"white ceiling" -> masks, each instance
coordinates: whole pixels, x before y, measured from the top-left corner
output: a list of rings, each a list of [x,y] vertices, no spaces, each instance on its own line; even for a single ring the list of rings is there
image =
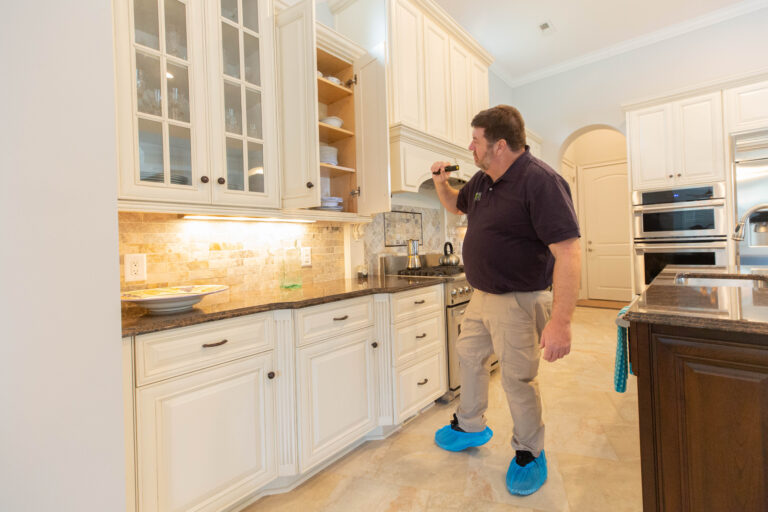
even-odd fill
[[[768,0],[645,0],[641,1],[611,0],[482,0],[471,2],[464,0],[435,0],[496,59],[492,70],[512,87],[521,85],[583,65],[760,9],[768,7]],[[545,21],[555,28],[544,35],[538,27]]]

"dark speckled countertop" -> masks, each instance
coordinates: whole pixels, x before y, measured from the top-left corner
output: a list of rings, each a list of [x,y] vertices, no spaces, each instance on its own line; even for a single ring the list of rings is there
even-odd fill
[[[632,304],[624,318],[632,322],[638,322],[744,332],[760,334],[768,334],[768,269],[747,267],[735,268],[724,268],[702,271],[701,267],[668,266]],[[718,279],[718,283],[708,283],[701,281],[696,281],[702,273],[724,277],[739,274],[758,274],[760,279],[756,282],[742,280]],[[674,278],[681,273],[687,273],[689,277],[688,281],[679,282]]]
[[[294,290],[277,289],[271,292],[257,292],[237,295],[231,294],[229,290],[206,297],[189,312],[169,315],[147,315],[145,309],[132,305],[124,305],[122,312],[122,337],[133,336],[169,329],[278,309],[294,309],[378,293],[392,293],[440,284],[447,281],[441,278],[429,278],[385,276],[370,276],[365,280],[338,280],[306,285]]]

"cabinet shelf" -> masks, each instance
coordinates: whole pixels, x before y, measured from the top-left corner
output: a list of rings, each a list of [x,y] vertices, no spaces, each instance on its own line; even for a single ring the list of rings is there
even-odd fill
[[[356,173],[356,170],[352,168],[341,166],[324,163],[320,163],[321,174],[332,177],[339,176],[344,176]]]
[[[335,127],[325,123],[319,122],[319,137],[321,142],[330,143],[334,142],[354,136],[353,132],[340,128]]]
[[[342,99],[353,95],[353,91],[346,87],[334,83],[324,78],[319,77],[317,78],[318,84],[318,98],[319,102],[327,105],[334,103]]]

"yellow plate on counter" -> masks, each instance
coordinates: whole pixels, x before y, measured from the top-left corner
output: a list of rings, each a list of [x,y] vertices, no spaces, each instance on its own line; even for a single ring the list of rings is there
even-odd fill
[[[191,309],[207,295],[220,292],[229,289],[227,285],[191,285],[130,291],[122,294],[120,299],[124,302],[131,302],[147,309],[150,314],[162,315],[183,312]]]

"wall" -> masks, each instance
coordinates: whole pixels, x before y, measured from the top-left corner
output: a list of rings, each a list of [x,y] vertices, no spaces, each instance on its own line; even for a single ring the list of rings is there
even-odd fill
[[[0,167],[4,183],[0,189],[0,229],[2,244],[0,255],[0,324],[2,328],[0,357],[0,511],[122,511],[126,509],[121,371],[121,346],[116,197],[117,185],[114,106],[114,74],[111,3],[97,0],[43,2],[4,2],[0,31],[0,55],[4,77],[0,84]]]
[[[498,77],[492,76],[490,82],[490,104],[509,103],[520,109],[529,127],[543,138],[544,159],[551,164],[558,163],[563,143],[576,130],[589,125],[609,125],[625,132],[625,119],[621,104],[665,94],[731,76],[765,70],[768,47],[768,9],[764,9],[711,26],[513,89],[506,86]]]
[[[615,130],[609,129],[596,129],[583,134],[569,144],[563,156],[578,166],[582,166],[611,161],[615,161],[626,160],[627,156],[626,137],[621,133]]]
[[[312,254],[312,266],[302,268],[302,280],[305,284],[344,278],[344,238],[343,227],[337,223],[321,222],[309,224],[252,222],[183,220],[181,215],[172,214],[120,212],[119,217],[121,289],[126,290],[192,284],[224,284],[230,286],[230,293],[275,289],[279,288],[282,248],[297,243],[303,247],[310,247]],[[124,254],[143,253],[147,255],[147,281],[125,283]],[[220,297],[212,296],[207,302],[214,301]]]

